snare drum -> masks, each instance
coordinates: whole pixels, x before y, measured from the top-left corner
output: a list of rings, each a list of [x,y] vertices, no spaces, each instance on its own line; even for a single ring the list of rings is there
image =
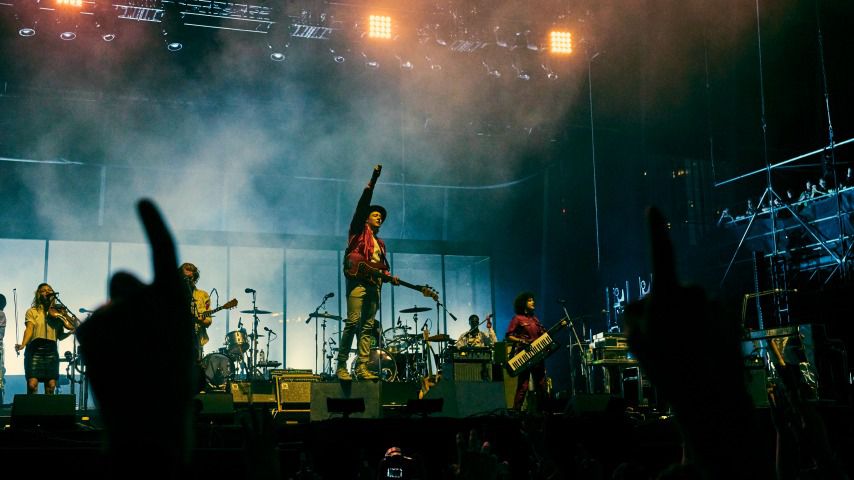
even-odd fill
[[[220,353],[212,353],[205,356],[202,361],[207,387],[212,390],[225,390],[228,381],[232,379],[234,373],[232,361],[228,356]]]
[[[245,329],[240,329],[240,330],[229,332],[226,336],[226,348],[228,353],[233,355],[240,356],[249,349],[249,342],[247,333]]]

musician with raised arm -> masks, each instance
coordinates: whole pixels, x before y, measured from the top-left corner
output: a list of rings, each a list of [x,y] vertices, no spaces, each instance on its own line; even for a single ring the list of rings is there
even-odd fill
[[[535,340],[547,331],[534,314],[535,306],[534,294],[530,292],[521,292],[514,300],[514,310],[516,314],[510,322],[506,334],[506,339],[514,345],[514,355],[530,345]],[[530,377],[534,381],[536,393],[539,399],[543,400],[547,398],[546,379],[544,361],[541,361],[530,367],[529,371],[519,375],[513,406],[514,410],[520,410],[524,402],[526,393],[528,391]]]
[[[360,264],[365,264],[387,276],[390,270],[385,243],[377,235],[386,218],[387,212],[384,207],[371,204],[374,187],[381,171],[382,165],[377,165],[357,204],[349,229],[348,240],[344,258],[344,268],[346,279],[347,303],[347,316],[342,333],[337,360],[336,376],[342,381],[350,381],[351,377],[346,368],[346,363],[354,336],[358,336],[358,362],[355,374],[361,380],[374,380],[379,378],[367,368],[370,358],[372,335],[376,327],[375,315],[379,308],[382,279],[375,276],[361,274]],[[392,284],[398,282],[397,277],[391,277]]]

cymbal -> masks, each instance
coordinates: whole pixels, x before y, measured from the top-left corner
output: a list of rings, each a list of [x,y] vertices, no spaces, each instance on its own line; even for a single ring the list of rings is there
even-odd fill
[[[337,320],[341,320],[342,317],[338,316],[339,315],[334,315],[327,313],[312,313],[308,315],[311,318],[323,318]]]
[[[256,309],[251,309],[249,310],[241,310],[240,313],[251,314],[270,314],[274,312],[264,310]]]
[[[448,342],[452,340],[450,336],[446,334],[439,334],[435,335],[429,336],[427,340],[431,342]]]
[[[433,308],[415,306],[410,308],[399,310],[400,313],[417,313],[431,311],[432,309]]]

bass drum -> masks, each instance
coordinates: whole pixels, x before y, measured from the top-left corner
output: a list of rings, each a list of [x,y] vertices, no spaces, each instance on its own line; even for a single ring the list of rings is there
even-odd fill
[[[383,349],[372,349],[370,355],[370,359],[367,366],[368,370],[379,377],[383,381],[390,382],[397,381],[397,366],[394,357],[387,351]],[[352,374],[355,379],[356,372],[359,362],[358,357],[352,364]]]
[[[212,353],[205,356],[202,361],[202,365],[205,377],[207,389],[211,391],[225,391],[228,381],[232,380],[234,372],[232,361],[228,356],[220,353]]]

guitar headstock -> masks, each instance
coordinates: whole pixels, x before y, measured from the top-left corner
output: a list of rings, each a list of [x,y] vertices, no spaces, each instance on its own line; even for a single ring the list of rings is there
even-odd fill
[[[426,297],[431,298],[435,301],[439,301],[439,296],[438,291],[428,285],[425,285],[420,288],[421,293]]]
[[[231,309],[237,306],[238,305],[238,301],[236,298],[229,301],[222,305],[222,309]]]

